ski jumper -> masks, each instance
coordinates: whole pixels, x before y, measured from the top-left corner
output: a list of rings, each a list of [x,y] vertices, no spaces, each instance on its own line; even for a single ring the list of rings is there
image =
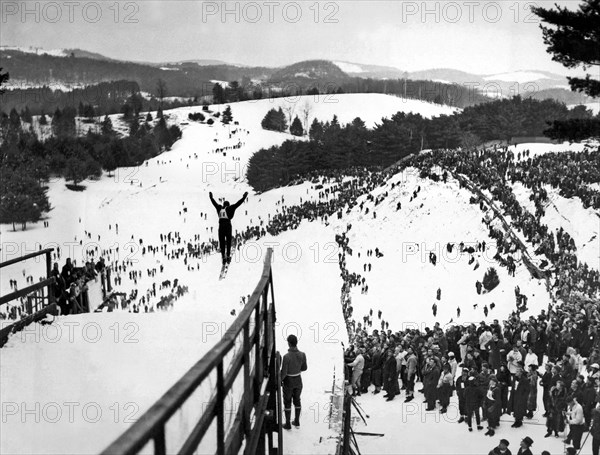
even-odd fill
[[[218,234],[219,238],[220,250],[223,259],[231,257],[232,229],[231,220],[234,216],[236,209],[245,201],[245,196],[243,197],[236,203],[227,207],[222,206],[216,202],[212,196],[209,197],[219,216],[219,227]]]

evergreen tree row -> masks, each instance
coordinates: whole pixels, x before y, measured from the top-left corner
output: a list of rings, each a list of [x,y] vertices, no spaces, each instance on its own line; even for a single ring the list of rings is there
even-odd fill
[[[347,169],[355,166],[386,167],[407,156],[423,149],[451,149],[461,147],[470,148],[491,140],[508,140],[518,136],[541,137],[552,122],[575,121],[586,124],[600,121],[600,117],[593,118],[591,112],[584,109],[568,110],[564,104],[549,100],[539,101],[517,97],[469,107],[459,113],[427,119],[418,114],[399,112],[389,119],[385,118],[372,130],[367,129],[360,117],[346,125],[341,125],[335,115],[331,122],[320,122],[315,119],[308,131],[309,141],[286,141],[282,145],[260,150],[250,158],[247,174],[248,181],[256,191],[264,191],[274,187],[286,185],[295,179],[314,171],[318,172],[334,169]],[[263,120],[263,127],[272,118],[282,119],[282,113],[273,110]]]
[[[63,177],[73,184],[69,188],[82,191],[81,182],[89,178],[94,179],[100,177],[103,169],[111,173],[117,168],[136,166],[170,148],[182,136],[178,126],[169,126],[161,116],[153,127],[148,122],[152,120],[150,113],[140,125],[137,114],[130,112],[127,120],[131,126],[130,135],[124,139],[114,132],[110,118],[106,115],[98,134],[90,130],[85,136],[77,136],[75,126],[76,109],[72,108],[56,109],[51,120],[52,136],[43,142],[30,130],[23,130],[21,117],[14,108],[9,115],[0,115],[0,172],[2,176],[0,187],[0,223],[20,224],[24,230],[27,222],[36,222],[51,208],[47,195],[47,182],[50,177]],[[134,102],[131,110],[138,111]]]
[[[0,98],[0,103],[3,112],[7,113],[14,108],[18,110],[26,122],[25,114],[26,110],[32,116],[52,113],[57,109],[73,108],[77,109],[79,116],[89,118],[120,113],[124,103],[128,101],[132,94],[140,94],[140,88],[137,82],[122,80],[121,81],[105,82],[69,91],[55,90],[47,86],[37,88],[17,89],[8,89]],[[202,100],[198,97],[191,97],[185,100],[177,100],[167,101],[153,97],[149,99],[140,97],[143,111],[156,111],[160,108],[167,109],[198,104]],[[163,93],[167,90],[163,87]]]

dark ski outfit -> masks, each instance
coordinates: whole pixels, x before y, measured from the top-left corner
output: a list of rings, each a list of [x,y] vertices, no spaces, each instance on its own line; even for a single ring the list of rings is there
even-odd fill
[[[232,229],[231,220],[234,216],[236,210],[245,200],[248,193],[244,193],[244,196],[235,204],[226,206],[222,206],[215,201],[211,192],[210,194],[210,199],[219,216],[219,228],[218,232],[221,255],[224,263],[230,261],[231,255]]]
[[[296,347],[289,347],[288,352],[283,357],[281,369],[281,375],[283,390],[284,411],[286,420],[286,424],[289,428],[289,422],[291,415],[291,407],[293,402],[295,410],[295,416],[294,425],[299,425],[299,419],[301,411],[301,394],[303,386],[301,373],[307,370],[307,362],[305,353],[301,351]]]

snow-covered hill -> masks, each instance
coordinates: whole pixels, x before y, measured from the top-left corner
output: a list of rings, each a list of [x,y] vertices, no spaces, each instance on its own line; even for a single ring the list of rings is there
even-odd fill
[[[276,342],[283,353],[287,334],[296,333],[308,358],[308,370],[304,376],[303,427],[284,434],[285,453],[334,453],[334,434],[328,427],[328,407],[334,372],[339,385],[342,366],[341,344],[348,341],[340,303],[341,280],[335,236],[353,225],[348,234],[355,254],[348,258],[348,269],[366,276],[368,293],[352,292],[355,318],[380,310],[390,329],[431,326],[435,321],[475,322],[505,318],[514,307],[514,285],[529,297],[530,313],[547,305],[548,297],[543,282],[532,279],[523,266],[511,277],[493,261],[493,248],[475,255],[471,265],[467,254],[446,253],[446,243],[485,241],[492,246],[478,206],[469,203],[470,194],[453,180],[447,185],[422,179],[411,169],[396,175],[370,194],[383,200],[377,205],[361,197],[368,214],[357,206],[339,220],[302,222],[298,229],[245,244],[237,250],[226,281],[218,282],[219,257],[184,260],[171,254],[187,242],[207,241],[216,237],[217,217],[208,199],[209,191],[233,201],[252,189],[245,183],[244,168],[253,152],[291,139],[290,135],[262,130],[259,123],[270,108],[289,107],[298,116],[307,102],[311,119],[330,120],[335,113],[342,124],[360,116],[369,127],[400,110],[417,112],[427,117],[452,112],[452,108],[381,95],[325,95],[231,104],[235,125],[190,123],[188,113],[201,111],[200,107],[180,108],[164,113],[183,128],[183,136],[171,150],[137,168],[119,169],[114,176],[88,182],[85,192],[70,192],[61,179],[50,183],[49,197],[54,209],[48,216],[49,228],[36,223],[24,231],[12,232],[10,225],[0,225],[3,261],[45,246],[61,246],[60,266],[69,256],[81,264],[93,248],[110,251],[110,262],[128,266],[117,289],[128,293],[137,288],[142,297],[154,282],[177,279],[190,290],[167,312],[133,314],[125,311],[62,317],[49,326],[34,325],[21,335],[13,336],[2,350],[2,402],[15,404],[0,424],[0,453],[98,453],[137,418],[213,345],[241,307],[240,300],[252,291],[258,279],[267,246],[275,247],[273,270],[278,321]],[[443,435],[458,441],[455,421],[430,427],[436,436],[425,444],[415,429],[426,416],[419,403],[376,403],[374,398],[364,397],[364,405],[374,417],[373,431],[386,432],[386,449],[408,453],[448,453],[448,447],[438,442]],[[253,195],[239,208],[233,221],[235,231],[267,221],[287,207],[319,198],[319,190],[310,182]],[[2,269],[1,293],[9,292],[8,279],[16,279],[22,288],[29,274],[36,280],[44,273],[42,261]],[[168,425],[167,447],[173,451],[183,432],[191,430],[195,408],[177,413]],[[497,267],[501,284],[489,294],[477,295],[474,284],[489,266]],[[491,441],[475,433],[461,453],[488,453]],[[364,453],[381,453],[384,439],[363,440]],[[537,437],[536,449],[558,453],[558,440],[543,441]],[[442,292],[437,318],[430,310],[438,287]],[[161,242],[160,234],[178,233],[182,242]],[[195,404],[205,403],[210,391],[209,382],[196,398]],[[425,251],[438,251],[438,265],[429,264]],[[385,256],[366,258],[366,250],[380,248]],[[39,406],[40,423],[24,411]],[[143,247],[166,245],[155,254],[143,251]],[[165,270],[150,278],[146,270],[162,266]],[[486,318],[482,309],[493,302],[497,305]],[[130,279],[128,271],[140,271],[140,279]],[[233,393],[226,402],[233,408],[237,397]],[[223,153],[215,149],[240,145]],[[367,261],[372,267],[368,273],[363,270]],[[113,116],[113,125],[119,126],[118,116]]]
[[[522,71],[517,71],[484,76],[483,79],[487,81],[495,81],[512,82],[523,83],[535,81],[543,79],[549,79],[548,75],[538,72],[520,70]]]

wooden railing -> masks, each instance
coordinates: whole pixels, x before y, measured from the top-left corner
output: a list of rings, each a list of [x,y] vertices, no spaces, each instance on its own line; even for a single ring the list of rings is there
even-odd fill
[[[57,314],[56,303],[51,289],[54,279],[51,275],[51,255],[53,248],[42,250],[32,253],[0,263],[0,269],[8,266],[44,255],[46,260],[46,279],[6,295],[0,297],[0,306],[4,305],[21,298],[26,298],[24,310],[25,316],[21,315],[19,319],[2,321],[2,327],[0,330],[0,347],[4,345],[8,339],[9,335],[22,329],[31,323],[42,319],[48,314]]]
[[[282,439],[280,373],[280,356],[276,350],[275,333],[275,306],[271,265],[272,253],[270,248],[267,253],[261,278],[245,307],[218,343],[201,359],[119,438],[103,451],[103,455],[127,455],[139,452],[152,442],[154,453],[160,455],[168,453],[192,454],[196,451],[216,418],[216,454],[238,453],[244,443],[244,454],[282,454]],[[189,405],[192,394],[216,371],[216,388],[197,421],[181,446],[181,441],[175,441],[167,447],[165,428],[171,417],[187,403]],[[233,423],[225,429],[225,399],[235,386],[241,396]],[[234,357],[225,365],[225,357],[231,353]],[[242,381],[236,381],[242,373]]]

